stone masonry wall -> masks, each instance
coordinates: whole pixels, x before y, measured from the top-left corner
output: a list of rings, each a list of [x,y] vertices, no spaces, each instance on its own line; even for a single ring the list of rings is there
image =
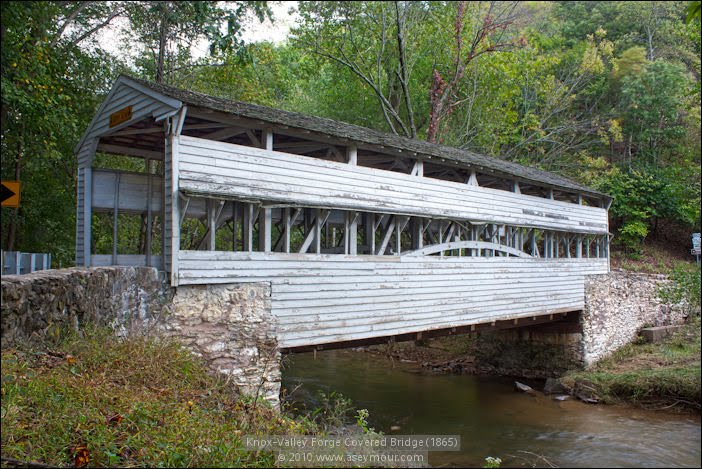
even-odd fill
[[[270,284],[235,284],[211,286],[185,286],[174,289],[168,287],[156,269],[143,267],[97,267],[41,271],[24,275],[2,276],[1,348],[13,347],[18,341],[37,339],[57,339],[70,330],[78,330],[87,324],[111,326],[120,335],[132,333],[166,335],[179,339],[214,370],[227,374],[233,384],[243,393],[264,398],[277,408],[280,388],[280,357],[274,333],[274,322],[270,311]]]
[[[530,378],[548,378],[560,376],[568,370],[582,367],[582,334],[557,332],[540,331],[538,326],[524,328],[517,328],[500,331],[478,333],[471,344],[477,363],[477,369],[481,373]]]
[[[99,267],[95,268],[75,268],[41,271],[24,275],[2,275],[1,338],[3,348],[13,346],[17,340],[30,339],[56,338],[69,330],[77,330],[85,324],[111,325],[122,333],[135,330],[148,331],[157,323],[168,300],[168,294],[156,269],[132,267]]]
[[[585,290],[585,309],[582,316],[583,344],[583,360],[586,365],[590,365],[607,356],[635,339],[640,329],[647,326],[659,326],[683,323],[687,314],[684,305],[672,305],[664,303],[658,295],[660,287],[668,281],[665,275],[646,274],[621,271],[614,271],[607,274],[586,277]]]
[[[205,359],[211,368],[230,376],[234,384],[246,394],[264,398],[276,407],[278,403],[280,388],[280,355],[274,331],[275,320],[271,313],[270,300],[270,284],[260,283],[239,284],[184,286],[179,287],[170,306],[171,313],[166,330],[184,340],[194,351]]]

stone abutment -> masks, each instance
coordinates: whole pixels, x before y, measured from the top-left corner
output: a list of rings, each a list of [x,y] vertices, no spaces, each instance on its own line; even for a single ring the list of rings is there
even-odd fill
[[[227,374],[239,391],[250,396],[263,398],[276,408],[279,403],[280,379],[280,356],[274,332],[275,322],[270,310],[270,283],[254,283],[170,288],[156,269],[143,267],[94,267],[43,271],[19,276],[2,276],[2,299],[1,340],[3,348],[11,347],[21,341],[58,339],[68,331],[78,331],[87,324],[112,327],[118,335],[139,334],[176,337],[213,370]]]

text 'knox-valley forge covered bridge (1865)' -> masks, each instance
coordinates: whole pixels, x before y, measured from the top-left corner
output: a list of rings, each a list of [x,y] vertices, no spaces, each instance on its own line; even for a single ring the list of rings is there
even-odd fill
[[[393,135],[330,120],[222,99],[122,76],[118,79],[79,144],[76,265],[151,265],[167,272],[172,286],[268,282],[271,289],[271,311],[276,320],[276,337],[281,349],[300,350],[314,346],[467,328],[502,321],[534,320],[584,309],[584,277],[609,271],[608,196],[558,176],[466,151]],[[138,219],[143,239],[138,252],[120,252],[118,226]],[[111,221],[114,235],[111,251],[96,252],[92,226],[102,218]],[[110,160],[138,157],[134,171],[108,169]]]

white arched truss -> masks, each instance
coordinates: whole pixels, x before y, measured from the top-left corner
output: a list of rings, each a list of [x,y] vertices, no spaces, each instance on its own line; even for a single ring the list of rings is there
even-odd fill
[[[496,243],[481,241],[456,241],[428,246],[421,249],[406,252],[401,255],[416,257],[429,255],[447,251],[463,249],[490,250],[496,252],[500,252],[517,257],[528,258],[534,257],[527,253],[511,247]]]

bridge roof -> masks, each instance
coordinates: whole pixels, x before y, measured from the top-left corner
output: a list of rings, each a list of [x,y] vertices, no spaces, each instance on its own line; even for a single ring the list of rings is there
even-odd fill
[[[420,158],[424,155],[455,162],[462,166],[467,166],[475,169],[510,176],[528,182],[611,200],[610,196],[556,174],[481,154],[472,151],[401,136],[325,118],[227,99],[139,79],[124,75],[122,77],[140,84],[159,94],[175,99],[189,106],[199,107],[296,129],[313,132],[336,138],[348,140],[363,144],[397,149],[418,154]]]

